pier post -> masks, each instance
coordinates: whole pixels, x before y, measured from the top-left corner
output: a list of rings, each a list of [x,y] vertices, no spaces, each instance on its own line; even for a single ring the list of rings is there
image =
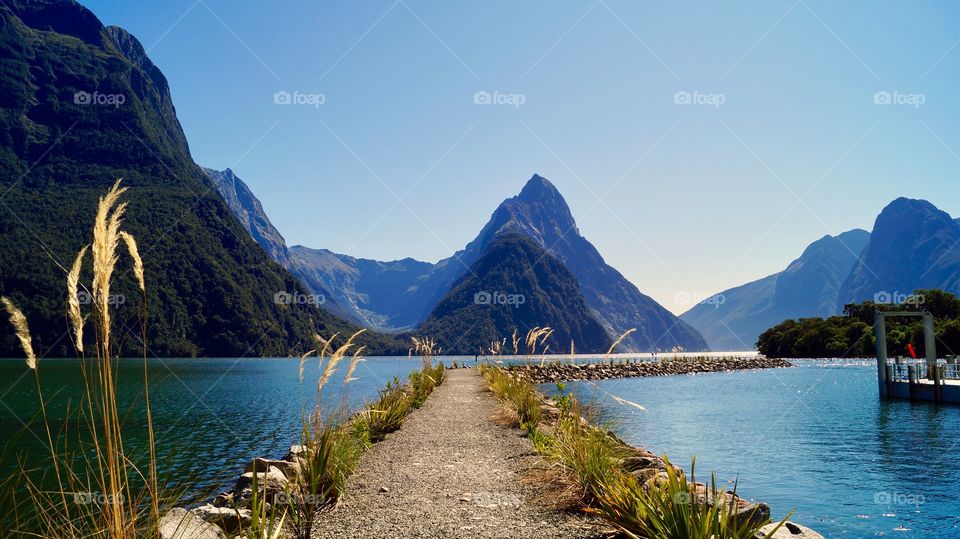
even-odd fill
[[[876,340],[877,366],[878,374],[878,385],[880,398],[888,398],[887,385],[887,371],[886,367],[887,359],[887,353],[885,325],[885,317],[879,312],[875,314],[874,333]]]
[[[936,374],[937,360],[935,332],[934,323],[934,319],[931,313],[928,312],[923,314],[924,324],[925,347],[927,367],[927,379],[935,379]]]

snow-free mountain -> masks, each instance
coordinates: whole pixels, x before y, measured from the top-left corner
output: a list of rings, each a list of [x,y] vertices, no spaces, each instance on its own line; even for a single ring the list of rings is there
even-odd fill
[[[871,235],[863,230],[855,229],[836,236],[827,235],[808,246],[801,255],[782,271],[750,283],[724,291],[700,303],[681,315],[683,319],[699,330],[707,340],[711,348],[717,350],[748,350],[754,348],[758,336],[768,328],[787,319],[816,316],[832,316],[842,310],[843,305],[838,303],[839,290]]]
[[[960,223],[928,201],[898,198],[886,207],[877,217],[869,243],[840,290],[840,301],[848,303],[907,296],[917,289],[939,289],[960,294]]]
[[[514,330],[521,337],[534,327],[547,324],[554,332],[538,346],[538,351],[561,353],[569,351],[571,342],[576,343],[576,349],[588,352],[606,351],[612,343],[612,338],[594,316],[581,293],[579,283],[571,271],[526,235],[507,233],[497,236],[464,275],[438,303],[417,332],[436,338],[447,353],[460,354],[484,353],[479,347],[510,337],[505,348],[510,350]]]
[[[474,240],[452,256],[435,264],[408,259],[386,262],[356,258],[322,249],[294,246],[289,248],[289,268],[309,287],[320,293],[331,294],[341,313],[354,321],[378,330],[403,331],[415,329],[431,315],[438,303],[480,258],[493,241],[503,234],[519,234],[526,237],[567,267],[579,283],[579,290],[592,314],[611,339],[632,328],[637,330],[624,341],[622,350],[649,351],[682,348],[689,351],[707,350],[707,343],[695,329],[644,294],[615,269],[608,265],[593,245],[580,234],[569,208],[559,191],[545,178],[534,174],[517,196],[504,200]],[[264,216],[259,204],[233,209],[241,213],[252,212]],[[267,243],[265,250],[276,252],[275,244]],[[250,232],[256,238],[264,235],[255,231]]]
[[[680,316],[704,334],[713,349],[732,350],[752,349],[763,331],[788,319],[842,315],[845,305],[864,301],[897,302],[906,300],[917,289],[938,289],[960,294],[960,222],[927,201],[898,198],[883,209],[876,219],[872,232],[853,230],[835,237],[827,236],[812,244],[784,271],[717,294],[722,300],[711,299],[700,303]]]

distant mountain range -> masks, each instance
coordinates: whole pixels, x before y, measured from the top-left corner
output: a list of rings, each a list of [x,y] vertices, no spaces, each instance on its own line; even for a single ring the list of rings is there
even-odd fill
[[[305,299],[311,293],[249,237],[249,231],[260,225],[251,221],[240,224],[207,176],[193,161],[163,74],[149,59],[140,43],[122,28],[104,26],[89,10],[70,0],[13,0],[0,4],[0,59],[3,87],[0,98],[0,294],[11,296],[27,315],[39,355],[74,357],[65,323],[65,271],[82,245],[88,243],[98,198],[120,177],[128,189],[126,227],[138,240],[145,265],[149,307],[148,342],[151,353],[160,356],[251,356],[295,354],[311,344],[313,333],[347,332],[358,328],[309,303],[277,301],[278,294]],[[127,298],[113,318],[128,353],[138,350],[136,317],[137,293],[129,276],[130,268],[121,266],[116,275],[115,292]],[[19,347],[8,330],[0,333],[0,358],[20,355]],[[395,351],[400,348],[394,338],[371,335],[364,337],[375,351]],[[233,187],[239,204],[250,203],[246,193]]]
[[[713,349],[738,350],[754,348],[759,333],[785,320],[807,317],[825,317],[841,314],[846,304],[865,301],[892,302],[904,301],[916,289],[940,289],[960,294],[960,219],[955,219],[926,201],[899,198],[884,208],[875,221],[872,233],[856,229],[835,237],[827,236],[812,244],[784,271],[718,294],[720,301],[713,299],[702,302],[680,316],[702,332]]]
[[[682,314],[681,318],[700,331],[714,350],[747,350],[753,348],[760,333],[783,320],[800,317],[831,316],[844,307],[838,301],[840,288],[870,237],[868,232],[857,229],[835,236],[826,236],[808,246],[801,255],[782,271],[759,280],[720,293]]]
[[[678,347],[691,351],[707,350],[707,343],[697,331],[641,292],[615,269],[606,264],[594,246],[580,234],[569,208],[559,191],[545,178],[534,174],[518,195],[501,203],[476,238],[452,256],[435,264],[408,259],[386,262],[355,258],[325,250],[296,246],[289,248],[289,269],[317,293],[331,294],[340,313],[358,323],[383,331],[414,331],[430,317],[432,328],[438,325],[436,307],[500,236],[517,234],[528,238],[569,270],[579,284],[578,288],[592,316],[603,327],[608,338],[612,339],[632,328],[638,330],[624,341],[622,350],[642,351],[669,350]],[[243,222],[246,215],[256,215],[248,220],[251,224],[269,222],[257,200],[232,195],[232,191],[249,192],[248,187],[230,187],[240,181],[230,172],[210,171],[211,176],[230,176],[223,195],[227,200],[248,201],[233,210]],[[271,238],[275,236],[252,228],[251,234],[269,253],[284,252]],[[573,321],[541,320],[533,324],[577,326]],[[500,327],[501,334],[509,335],[514,327]],[[591,351],[578,341],[578,348]],[[520,328],[521,334],[530,328]]]
[[[12,0],[0,4],[0,62],[3,84],[0,107],[0,294],[11,296],[26,311],[41,355],[72,356],[64,325],[64,268],[90,237],[89,225],[99,196],[120,176],[130,189],[126,228],[139,239],[147,270],[150,350],[158,356],[234,356],[285,355],[300,352],[316,333],[351,332],[362,326],[389,333],[438,332],[451,350],[470,352],[489,338],[548,324],[556,329],[551,345],[557,352],[573,338],[581,352],[602,351],[618,334],[635,327],[621,351],[743,349],[754,346],[758,333],[786,318],[835,315],[850,301],[903,296],[920,287],[960,292],[960,222],[925,201],[897,199],[880,213],[871,235],[860,229],[816,241],[782,272],[722,293],[724,302],[707,300],[677,318],[613,269],[579,230],[566,202],[549,180],[534,174],[517,196],[502,201],[475,239],[450,257],[435,264],[410,259],[382,262],[287,244],[249,188],[230,170],[203,169],[194,164],[164,77],[135,38],[120,27],[105,27],[90,11],[71,0]],[[398,337],[368,331],[361,339],[372,354],[405,350]],[[528,299],[503,311],[483,302],[484,292]],[[0,355],[16,355],[20,349],[10,333],[0,333]],[[136,326],[134,309],[118,309],[118,330]],[[116,292],[137,296],[121,267]],[[137,342],[121,338],[133,351]]]

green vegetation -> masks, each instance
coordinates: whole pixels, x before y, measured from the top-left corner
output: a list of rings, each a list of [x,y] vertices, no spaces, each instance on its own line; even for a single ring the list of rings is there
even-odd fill
[[[710,487],[695,482],[692,471],[690,480],[663,457],[665,470],[646,481],[632,471],[631,461],[637,452],[603,430],[590,425],[581,415],[581,406],[571,394],[560,394],[551,404],[545,403],[534,386],[518,373],[484,364],[480,369],[491,391],[527,432],[536,449],[549,460],[558,464],[563,473],[553,481],[562,484],[565,490],[576,489],[575,501],[586,512],[598,515],[614,526],[626,537],[668,539],[739,539],[770,538],[786,519],[765,534],[759,529],[770,522],[752,513],[742,514],[743,507],[735,503],[735,491],[730,495],[716,485],[715,477]],[[558,411],[551,426],[545,418],[548,408]],[[562,392],[566,386],[557,385]]]
[[[935,318],[935,329],[939,356],[960,354],[960,300],[955,295],[939,290],[916,290],[912,296],[911,303],[898,305],[867,302],[845,306],[844,315],[827,318],[811,318],[785,321],[761,334],[757,344],[759,351],[769,357],[787,358],[856,357],[874,357],[876,340],[873,332],[874,314],[878,311],[929,311]],[[919,357],[925,355],[925,347],[922,320],[917,318],[887,319],[887,343],[889,356],[909,356],[908,345],[912,345]]]
[[[113,289],[125,276],[139,292],[141,320],[137,327],[147,328],[148,273],[133,235],[125,230],[126,203],[120,200],[126,189],[117,181],[99,202],[89,245],[80,248],[66,277],[66,315],[69,325],[68,334],[82,365],[84,387],[81,401],[68,413],[61,431],[55,432],[46,414],[41,381],[42,362],[38,362],[28,318],[10,298],[0,295],[0,303],[8,313],[18,345],[35,380],[49,455],[21,455],[19,474],[5,483],[5,497],[11,501],[8,514],[0,516],[0,522],[8,535],[60,539],[136,539],[157,537],[160,518],[179,501],[187,487],[182,479],[172,482],[160,480],[155,451],[145,335],[137,335],[142,347],[148,461],[142,464],[132,449],[123,445],[126,417],[117,404],[119,341],[115,333]],[[275,539],[288,521],[298,538],[308,539],[317,508],[336,501],[343,493],[345,482],[372,437],[330,418],[321,407],[324,386],[341,361],[351,357],[344,384],[348,384],[365,347],[356,345],[363,330],[353,333],[341,346],[333,347],[334,338],[315,337],[320,346],[301,356],[300,378],[303,382],[303,362],[317,350],[321,368],[315,406],[302,416],[302,444],[305,449],[284,505],[266,497],[257,484],[259,474],[253,473],[252,522],[241,534],[248,538]],[[424,360],[424,369],[411,375],[411,385],[400,388],[388,387],[388,392],[402,396],[400,422],[416,400],[422,401],[444,378],[443,364],[433,366],[433,341],[414,341]],[[131,269],[130,275],[117,272],[122,249],[127,253]],[[90,307],[78,300],[81,290],[91,298]],[[357,422],[362,423],[379,404],[373,404]],[[34,474],[37,469],[49,472],[39,478]]]
[[[90,232],[79,227],[116,177],[131,188],[126,229],[139,240],[149,286],[145,303],[139,303],[140,292],[130,278],[119,278],[113,292],[117,354],[136,357],[141,354],[140,310],[146,307],[150,321],[145,335],[151,357],[206,357],[285,356],[302,352],[314,332],[349,334],[359,329],[310,304],[275,302],[276,293],[286,292],[302,298],[309,294],[291,274],[270,259],[236,220],[207,177],[193,161],[164,78],[132,36],[117,28],[106,29],[87,9],[73,2],[15,2],[13,8],[2,8],[4,32],[0,33],[0,76],[4,84],[0,106],[0,291],[21,307],[31,322],[33,346],[40,357],[75,357],[69,339],[62,339],[63,306],[62,279],[76,252],[91,241]],[[365,334],[361,339],[371,353],[403,353],[403,343],[391,336]],[[18,341],[7,333],[0,335],[0,358],[20,354]],[[121,105],[98,104],[77,99],[95,92],[101,96],[124,96]],[[118,277],[134,271],[128,259],[117,263]],[[89,268],[81,276],[89,281]]]
[[[634,476],[615,473],[612,479],[598,495],[595,513],[613,523],[630,538],[743,539],[771,538],[790,515],[766,533],[757,533],[764,524],[737,514],[738,506],[733,503],[707,503],[716,500],[727,500],[727,493],[723,487],[718,487],[713,474],[709,486],[697,485],[694,474],[695,458],[691,466],[690,480],[665,459],[667,476],[652,488],[645,488]],[[730,494],[736,497],[736,485]]]

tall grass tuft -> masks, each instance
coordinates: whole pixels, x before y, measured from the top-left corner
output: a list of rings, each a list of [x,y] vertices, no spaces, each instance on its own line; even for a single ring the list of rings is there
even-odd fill
[[[319,347],[300,356],[298,379],[302,384],[304,364],[311,354],[318,350],[319,375],[316,386],[316,400],[312,409],[301,413],[301,431],[300,442],[307,450],[297,460],[297,475],[288,487],[287,497],[289,512],[284,512],[280,518],[290,517],[290,525],[297,538],[308,539],[311,535],[316,512],[323,506],[336,502],[342,493],[348,476],[352,473],[363,450],[363,445],[354,438],[349,429],[343,428],[332,414],[325,410],[323,404],[324,388],[337,367],[356,345],[356,338],[366,330],[360,330],[349,337],[342,345],[335,347],[333,343],[338,334],[328,338],[314,335]],[[359,347],[352,354],[354,364],[360,360],[363,348]]]
[[[730,499],[736,495],[736,485],[728,495],[724,487],[718,487],[714,474],[709,485],[698,485],[695,479],[695,458],[692,464],[690,481],[665,458],[667,477],[655,481],[653,485],[644,486],[632,475],[616,472],[609,477],[599,491],[592,511],[617,526],[624,535],[637,539],[652,537],[668,539],[770,539],[786,521],[788,515],[768,532],[760,534],[760,529],[767,523],[738,513],[739,506]]]
[[[80,249],[66,277],[66,309],[75,347],[80,357],[83,391],[81,402],[67,421],[77,420],[79,432],[56,437],[61,445],[56,445],[46,412],[37,361],[32,349],[25,317],[7,298],[2,299],[25,351],[28,366],[35,374],[43,424],[46,431],[54,477],[52,486],[46,478],[36,480],[24,466],[20,471],[28,502],[34,510],[24,521],[17,517],[15,533],[53,538],[74,538],[136,539],[156,536],[161,509],[177,497],[178,492],[159,488],[146,366],[146,287],[143,265],[133,236],[122,230],[126,203],[119,200],[125,192],[118,179],[99,201],[94,220],[92,244]],[[139,311],[143,333],[144,375],[149,458],[148,468],[141,471],[124,445],[121,416],[117,401],[117,354],[112,340],[111,287],[119,258],[118,247],[122,240],[133,263],[134,278],[143,295],[142,307]],[[92,257],[91,312],[83,314],[78,297],[81,288],[88,289],[80,280],[88,249]],[[93,347],[88,356],[84,344],[84,326],[89,317],[93,320]],[[67,503],[80,493],[94,493],[99,503]],[[75,449],[69,446],[74,437],[78,440]]]

